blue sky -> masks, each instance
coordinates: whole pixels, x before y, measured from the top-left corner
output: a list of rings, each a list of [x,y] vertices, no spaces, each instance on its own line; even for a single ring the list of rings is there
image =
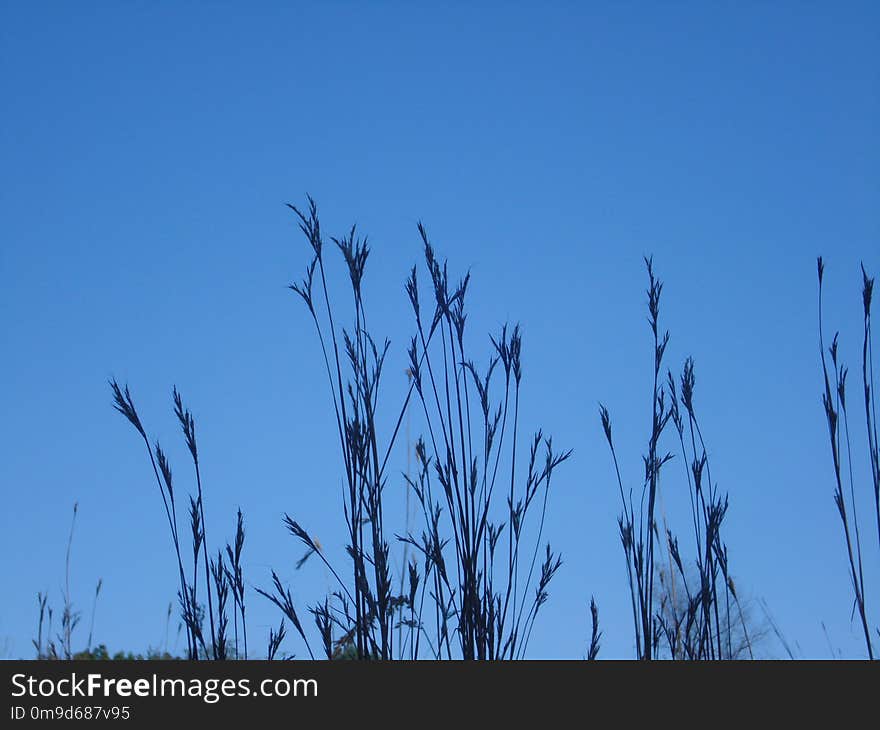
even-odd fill
[[[858,626],[850,620],[851,601],[821,406],[816,333],[815,255],[826,255],[828,329],[840,329],[844,354],[854,365],[860,353],[859,261],[878,273],[880,11],[875,3],[454,3],[437,6],[403,3],[3,3],[0,7],[0,217],[2,221],[0,484],[2,492],[0,644],[5,656],[30,656],[38,590],[48,590],[59,611],[65,545],[73,502],[80,510],[72,557],[73,598],[87,620],[94,583],[103,578],[94,636],[116,650],[162,644],[166,609],[175,592],[173,559],[158,495],[136,435],[111,408],[107,377],[128,381],[150,432],[167,446],[182,484],[189,473],[171,409],[170,386],[177,383],[198,419],[210,537],[231,538],[237,505],[244,511],[248,532],[245,566],[250,585],[266,586],[275,567],[303,606],[321,597],[329,582],[317,564],[293,571],[301,550],[283,530],[281,513],[292,513],[342,562],[341,466],[318,349],[302,306],[284,286],[301,275],[310,255],[284,203],[316,197],[326,230],[338,234],[356,222],[373,244],[365,287],[375,331],[393,340],[387,373],[387,414],[398,407],[412,328],[402,282],[421,254],[415,225],[420,219],[454,271],[472,271],[470,343],[479,363],[489,356],[487,335],[509,319],[524,327],[524,420],[575,451],[555,481],[546,531],[566,560],[533,634],[531,656],[577,658],[586,650],[589,596],[599,602],[606,657],[632,657],[633,643],[623,559],[617,536],[618,493],[596,411],[600,400],[611,409],[627,482],[636,485],[649,422],[651,357],[642,256],[650,253],[664,282],[663,322],[672,331],[667,363],[677,371],[688,354],[696,360],[698,395],[716,481],[731,494],[727,538],[738,587],[755,602],[763,599],[798,656],[863,655]],[[276,612],[251,591],[252,645],[262,646]],[[671,468],[663,488],[671,523],[681,516],[682,473]],[[403,485],[388,486],[399,511]],[[779,645],[768,639],[765,654],[782,656]],[[876,550],[869,564],[872,579],[880,574]],[[855,464],[863,495],[866,468]]]

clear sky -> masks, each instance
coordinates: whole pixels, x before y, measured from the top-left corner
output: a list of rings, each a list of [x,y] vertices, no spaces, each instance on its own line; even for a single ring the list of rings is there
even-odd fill
[[[421,253],[415,224],[421,220],[454,271],[472,271],[470,343],[478,363],[489,357],[488,335],[508,319],[524,326],[524,424],[543,427],[575,452],[554,483],[546,532],[565,560],[533,635],[531,656],[577,658],[586,651],[590,594],[599,602],[606,658],[634,655],[629,600],[617,530],[618,492],[596,412],[599,400],[611,409],[627,483],[637,486],[649,424],[651,358],[642,256],[652,253],[664,287],[663,322],[672,331],[667,363],[676,369],[692,354],[714,476],[731,499],[726,535],[737,585],[755,604],[763,599],[798,656],[863,655],[851,600],[819,393],[815,256],[826,255],[828,329],[840,328],[844,355],[855,365],[860,353],[860,261],[880,273],[880,143],[880,5],[870,2],[417,3],[3,2],[0,6],[0,273],[0,488],[2,492],[0,646],[5,656],[31,656],[38,590],[48,591],[59,612],[65,547],[73,502],[80,504],[72,557],[72,593],[87,622],[94,583],[104,578],[94,637],[115,650],[160,645],[176,582],[167,528],[142,445],[111,405],[108,376],[129,382],[149,431],[167,445],[182,489],[190,473],[171,409],[170,388],[177,383],[198,419],[210,538],[230,538],[239,504],[248,528],[245,567],[249,585],[266,586],[274,566],[303,608],[323,595],[329,580],[317,564],[293,570],[302,551],[281,525],[286,510],[308,527],[342,565],[341,466],[319,353],[303,306],[284,286],[301,275],[310,253],[284,203],[316,197],[327,232],[340,233],[356,222],[373,244],[365,288],[375,332],[391,339],[385,406],[390,419],[405,383],[405,346],[413,331],[402,282]],[[250,591],[252,645],[261,646],[278,613]],[[683,517],[681,469],[670,469],[662,490],[671,523]],[[880,564],[873,539],[868,606],[880,617]],[[398,478],[387,489],[398,510],[404,487]],[[768,639],[764,653],[782,657],[782,648]],[[866,496],[865,464],[855,464]]]

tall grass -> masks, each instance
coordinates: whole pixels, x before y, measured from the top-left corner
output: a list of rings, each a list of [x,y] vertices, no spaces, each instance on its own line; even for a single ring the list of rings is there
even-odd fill
[[[552,476],[572,452],[558,452],[539,429],[524,446],[519,416],[522,376],[520,328],[504,326],[491,341],[492,355],[481,373],[468,354],[465,334],[468,275],[451,285],[446,262],[440,263],[422,225],[418,225],[431,292],[427,305],[420,298],[416,266],[404,287],[414,314],[415,332],[408,349],[408,387],[402,404],[394,412],[390,434],[379,433],[379,390],[390,341],[379,343],[370,333],[362,286],[370,248],[353,227],[344,237],[328,239],[344,263],[352,295],[351,322],[343,327],[329,292],[325,241],[314,201],[303,211],[290,205],[313,253],[303,281],[289,287],[302,299],[317,336],[330,393],[344,474],[344,512],[349,570],[338,573],[315,540],[293,517],[285,514],[284,525],[308,550],[297,567],[316,555],[335,577],[339,589],[308,609],[317,630],[321,653],[328,658],[350,656],[360,659],[421,658],[511,659],[524,657],[539,612],[562,561],[543,536]],[[244,538],[243,517],[238,511],[235,540],[223,550],[208,549],[204,500],[195,421],[176,388],[172,392],[174,411],[193,463],[195,491],[188,499],[189,553],[181,529],[182,505],[165,451],[147,435],[128,388],[111,380],[114,407],[130,422],[144,444],[163,506],[175,561],[179,605],[187,643],[187,657],[221,659],[248,655],[245,589],[241,560]],[[384,491],[390,477],[389,462],[406,415],[412,406],[422,414],[427,434],[415,446],[417,476],[400,476],[417,499],[424,525],[420,532],[396,531],[385,526]],[[255,589],[279,608],[284,617],[277,631],[270,630],[267,656],[275,657],[286,634],[285,619],[294,629],[311,657],[317,656],[291,594],[273,570],[271,589]],[[393,574],[392,539],[413,554],[396,580]],[[589,608],[593,626],[588,658],[595,658],[599,648],[598,612],[594,600]]]
[[[151,442],[139,416],[128,386],[121,387],[114,379],[110,383],[115,409],[129,421],[144,443],[162,502],[174,553],[178,583],[177,596],[187,642],[187,659],[209,658],[218,660],[240,656],[247,659],[247,642],[244,580],[242,576],[241,561],[245,533],[242,513],[238,510],[234,543],[218,550],[212,559],[207,541],[202,483],[195,421],[176,387],[172,391],[173,408],[194,467],[195,494],[188,496],[188,506],[191,551],[186,557],[178,511],[179,498],[169,462],[158,441]],[[230,647],[228,627],[230,609],[234,618],[234,644]],[[204,587],[204,600],[199,595],[200,585]],[[232,591],[233,606],[227,605]],[[239,646],[239,625],[243,645]],[[203,625],[207,610],[208,626]]]
[[[828,429],[834,476],[834,500],[841,522],[854,601],[854,612],[858,617],[863,633],[868,657],[874,660],[877,650],[875,642],[880,640],[880,627],[871,625],[866,597],[866,583],[863,565],[863,551],[870,548],[863,542],[857,506],[858,500],[855,484],[852,442],[846,389],[848,370],[839,354],[839,333],[835,333],[830,345],[826,348],[823,330],[823,298],[824,262],[820,256],[817,261],[818,289],[819,346],[823,378],[822,401]],[[876,521],[877,538],[880,542],[880,464],[874,382],[871,313],[874,281],[862,266],[863,331],[861,364],[862,400],[866,429],[869,472],[869,491],[874,510],[872,522]],[[880,591],[880,581],[874,591]]]
[[[312,253],[303,279],[289,287],[301,298],[317,335],[331,399],[344,474],[344,511],[350,564],[346,580],[334,569],[308,531],[287,514],[286,528],[326,565],[338,582],[338,591],[310,609],[328,659],[349,643],[358,659],[420,658],[510,659],[524,657],[538,613],[562,561],[542,536],[553,474],[572,452],[558,452],[540,430],[523,446],[519,411],[522,377],[522,340],[519,327],[504,327],[491,341],[492,353],[485,368],[480,371],[468,353],[465,301],[471,276],[451,282],[446,262],[440,262],[422,224],[418,226],[429,286],[426,301],[420,295],[418,269],[414,266],[405,287],[416,325],[408,349],[408,387],[402,406],[392,411],[390,434],[379,433],[379,389],[390,341],[377,341],[370,332],[362,285],[369,255],[367,242],[353,227],[343,237],[325,239],[313,199],[304,210],[290,204]],[[411,406],[419,411],[427,433],[415,444],[416,476],[403,476],[418,501],[423,524],[419,532],[393,533],[385,524],[384,490],[390,476],[387,468],[405,416]],[[327,249],[332,247],[340,255],[348,275],[351,294],[350,323],[344,328],[328,290]],[[307,640],[289,592],[273,574],[274,590],[265,592]],[[394,580],[390,540],[392,535],[419,557],[406,563],[404,580]],[[594,626],[594,649],[598,652],[598,627]],[[534,518],[533,532],[525,527]]]
[[[347,567],[338,571],[309,532],[293,516],[284,515],[284,527],[307,549],[297,568],[316,556],[337,582],[337,589],[299,614],[292,594],[273,570],[271,588],[255,590],[282,611],[281,624],[269,631],[267,657],[275,659],[291,625],[311,657],[371,659],[520,659],[525,657],[537,619],[562,560],[543,535],[553,478],[572,451],[558,451],[540,429],[525,439],[520,414],[523,374],[523,341],[519,326],[504,325],[489,339],[489,355],[482,368],[472,358],[466,305],[471,274],[455,279],[437,254],[424,226],[417,225],[424,269],[414,265],[403,287],[413,315],[413,332],[406,349],[406,388],[401,403],[387,412],[379,394],[391,341],[372,336],[363,286],[371,248],[353,227],[340,237],[325,237],[313,199],[303,209],[290,205],[312,254],[303,279],[289,287],[301,299],[320,346],[322,368],[330,396],[342,469]],[[753,634],[730,571],[728,547],[721,533],[730,503],[713,478],[697,403],[694,359],[687,358],[677,376],[664,364],[670,335],[660,324],[662,284],[647,258],[647,310],[651,336],[649,430],[637,489],[628,488],[612,432],[611,412],[600,404],[600,420],[611,454],[621,506],[618,527],[624,555],[637,657],[707,660],[753,657]],[[172,545],[179,607],[189,659],[248,658],[247,593],[242,563],[245,535],[243,512],[237,511],[234,540],[222,547],[209,547],[195,419],[175,387],[172,392],[173,410],[193,464],[193,490],[182,501],[165,451],[147,435],[128,387],[111,380],[114,407],[128,420],[143,442],[161,499]],[[827,346],[823,328],[824,260],[818,259],[818,305],[822,398],[832,455],[835,503],[841,522],[853,600],[869,658],[875,659],[880,628],[870,620],[866,554],[873,544],[860,514],[847,391],[848,368],[841,359],[838,333]],[[880,462],[873,364],[871,309],[874,281],[862,267],[861,403],[867,435],[868,494],[874,513],[869,520],[880,544]],[[54,612],[45,593],[37,594],[39,617],[35,647],[39,658],[73,658],[72,636],[81,618],[70,597],[70,561],[78,506],[74,506],[66,553],[60,632],[53,633]],[[420,528],[396,530],[386,524],[385,490],[391,479],[400,479],[418,507]],[[661,487],[686,490],[689,501],[687,551],[662,516]],[[414,473],[393,474],[390,466],[403,423],[415,414],[424,430],[413,448]],[[343,306],[330,295],[328,250],[338,255],[348,280],[351,302]],[[595,660],[601,643],[596,602],[589,604],[592,629],[585,656]],[[91,655],[95,611],[102,584],[99,580],[93,598],[86,653]],[[682,464],[684,480],[669,473],[673,458]],[[393,544],[404,554],[402,568],[395,572]],[[793,656],[774,621],[771,627]]]
[[[73,543],[79,505],[75,502],[73,506],[70,527],[66,545],[64,565],[64,579],[61,591],[62,610],[60,631],[53,636],[53,621],[55,612],[49,601],[49,592],[38,591],[37,598],[38,617],[36,637],[32,641],[38,659],[76,659],[81,653],[74,650],[73,646],[75,633],[80,624],[82,613],[75,608],[71,591],[71,567]],[[85,652],[87,653],[91,650],[98,599],[104,582],[99,577],[94,591],[90,616],[88,637]]]
[[[711,475],[708,453],[694,403],[695,375],[693,359],[688,358],[678,379],[667,369],[664,382],[663,364],[670,333],[660,327],[660,306],[663,284],[655,275],[652,259],[645,258],[648,278],[648,320],[652,336],[650,430],[643,462],[643,478],[636,502],[631,489],[626,489],[612,433],[610,412],[600,404],[600,420],[611,452],[622,509],[617,522],[625,559],[637,657],[645,661],[657,658],[661,650],[673,659],[709,660],[737,657],[742,647],[734,648],[735,627],[741,629],[745,648],[752,656],[751,643],[743,612],[729,569],[728,550],[720,532],[728,507],[728,495],[720,493]],[[666,524],[659,525],[657,509],[662,473],[675,455],[660,445],[670,423],[675,429],[688,492],[695,551],[692,561],[683,558],[678,539]],[[676,601],[676,589],[680,585],[684,601]],[[664,571],[660,563],[665,562],[670,568]]]

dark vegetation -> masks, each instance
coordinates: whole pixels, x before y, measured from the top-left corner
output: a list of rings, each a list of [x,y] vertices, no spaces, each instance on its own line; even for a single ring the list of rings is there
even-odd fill
[[[476,363],[466,324],[470,274],[452,278],[421,224],[417,227],[423,252],[422,276],[414,265],[404,286],[414,321],[407,350],[408,384],[403,402],[386,406],[379,396],[389,342],[371,332],[362,288],[370,249],[354,227],[338,238],[325,236],[313,200],[304,209],[290,206],[311,253],[304,277],[289,287],[299,298],[319,344],[342,469],[347,564],[334,566],[305,526],[309,515],[284,515],[284,526],[305,551],[296,568],[320,560],[335,580],[335,588],[303,611],[274,570],[269,586],[251,588],[243,573],[244,519],[239,509],[228,544],[209,543],[195,420],[175,387],[172,391],[173,411],[192,461],[192,495],[181,492],[164,451],[142,423],[128,387],[110,381],[114,405],[141,438],[163,507],[175,565],[180,626],[187,660],[294,656],[281,650],[291,628],[309,657],[333,659],[519,659],[527,656],[529,639],[563,558],[553,550],[544,530],[553,478],[573,452],[559,449],[539,428],[525,438],[519,403],[524,378],[521,329],[507,324],[490,337],[483,367]],[[651,382],[650,425],[636,492],[626,487],[626,469],[617,456],[609,410],[600,405],[600,419],[612,457],[621,504],[618,525],[631,604],[634,642],[638,659],[709,660],[755,658],[754,643],[770,631],[754,621],[734,582],[722,529],[729,502],[714,480],[697,408],[695,362],[688,357],[677,374],[664,363],[670,335],[660,324],[662,284],[647,258]],[[822,400],[829,429],[836,505],[842,523],[854,614],[863,629],[868,657],[875,658],[880,630],[870,619],[863,554],[878,544],[865,538],[859,518],[846,386],[848,369],[841,362],[836,334],[827,349],[822,329],[823,262],[819,259],[819,337],[824,386]],[[38,595],[39,619],[35,650],[40,658],[172,658],[166,647],[138,657],[92,645],[95,612],[102,582],[97,581],[85,650],[73,652],[71,637],[81,618],[70,600],[69,569],[76,505],[67,552],[60,631],[53,633],[53,612],[44,594]],[[862,268],[864,316],[861,373],[874,525],[880,540],[880,477],[870,318],[873,281]],[[420,528],[412,530],[386,524],[384,497],[389,480],[402,480],[418,506]],[[279,627],[270,629],[264,651],[249,652],[246,605],[254,592],[281,612]],[[416,413],[424,430],[414,446],[415,472],[393,475],[388,468],[406,415]],[[688,535],[680,541],[657,510],[662,489],[686,491],[689,496]],[[331,253],[345,270],[352,299],[341,304],[330,294]],[[597,603],[589,599],[591,629],[585,657],[596,659],[601,643]],[[792,656],[783,636],[767,612],[772,629]]]
[[[378,342],[370,332],[361,286],[370,249],[353,227],[345,237],[328,239],[341,255],[349,275],[353,305],[350,324],[344,329],[328,292],[325,267],[326,244],[313,200],[304,212],[291,205],[313,254],[302,282],[290,286],[302,299],[321,345],[345,472],[345,515],[350,563],[348,580],[341,578],[303,527],[289,515],[284,518],[289,531],[313,554],[326,563],[340,587],[329,600],[310,608],[321,637],[323,654],[334,656],[334,629],[355,645],[357,658],[420,658],[510,659],[524,656],[535,620],[562,559],[541,539],[553,473],[572,453],[555,451],[551,439],[538,430],[524,447],[521,441],[519,402],[522,374],[520,328],[506,326],[491,340],[492,352],[483,371],[471,359],[466,338],[468,275],[452,283],[446,262],[440,262],[423,226],[418,225],[428,282],[427,296],[420,296],[418,269],[414,266],[405,286],[416,326],[409,347],[409,388],[402,405],[395,412],[396,426],[390,434],[378,433],[379,388],[389,341]],[[420,508],[423,526],[419,533],[393,533],[385,527],[383,503],[388,461],[410,404],[423,414],[427,433],[415,444],[416,477],[404,476]],[[390,554],[392,538],[411,547],[416,558],[406,564],[405,582],[394,576]],[[276,577],[273,599],[292,622],[295,617]],[[533,515],[538,524],[535,536],[528,541],[526,527]]]
[[[827,348],[824,337],[822,303],[824,271],[824,260],[820,256],[817,262],[818,279],[819,343],[824,385],[822,399],[828,428],[834,476],[834,501],[841,521],[849,572],[853,593],[853,610],[863,630],[868,658],[876,658],[880,633],[880,624],[872,623],[870,607],[866,599],[866,583],[871,584],[870,575],[867,583],[862,555],[880,545],[880,456],[878,438],[873,363],[871,312],[874,281],[862,267],[863,335],[860,366],[861,386],[860,405],[856,406],[863,414],[867,437],[866,449],[869,468],[868,486],[874,512],[869,517],[868,536],[876,530],[876,544],[873,537],[863,537],[857,507],[859,500],[854,474],[854,457],[847,397],[848,368],[842,361],[839,349],[839,338],[836,332]],[[876,596],[880,588],[880,581],[874,580],[872,593]],[[857,450],[855,459],[861,456]]]
[[[52,660],[156,660],[177,658],[168,652],[167,629],[164,649],[148,649],[143,655],[120,651],[111,655],[104,643],[93,646],[94,627],[98,601],[103,584],[102,579],[98,579],[94,590],[89,622],[88,635],[85,648],[73,651],[73,637],[80,625],[81,613],[75,609],[71,598],[70,585],[71,556],[78,509],[78,504],[74,503],[71,524],[65,555],[64,585],[62,591],[61,630],[53,634],[53,623],[55,612],[49,601],[48,593],[39,592],[37,596],[38,612],[37,637],[32,641],[37,659]],[[167,616],[169,624],[173,607],[169,605]]]
[[[664,368],[664,357],[670,337],[660,326],[660,303],[663,284],[656,278],[651,259],[646,259],[648,278],[648,317],[652,338],[652,370],[651,429],[643,458],[644,480],[636,502],[624,486],[608,409],[600,405],[600,418],[613,460],[623,509],[618,521],[630,593],[638,658],[648,660],[656,657],[661,648],[673,659],[705,660],[734,658],[734,624],[742,633],[748,655],[752,656],[751,643],[733,580],[728,569],[728,550],[720,532],[728,507],[728,495],[720,493],[712,478],[706,446],[696,413],[694,395],[696,382],[693,359],[687,358],[679,377]],[[663,436],[671,423],[690,499],[695,575],[689,572],[690,561],[683,557],[678,538],[658,520],[657,508],[662,476],[675,453],[663,449]],[[658,602],[657,579],[666,581]],[[674,568],[661,570],[665,550],[665,564]],[[676,601],[676,585],[680,591],[681,601]]]

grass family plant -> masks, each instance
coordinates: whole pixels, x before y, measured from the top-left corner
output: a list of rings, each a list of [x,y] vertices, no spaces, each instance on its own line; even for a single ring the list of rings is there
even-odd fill
[[[103,584],[102,578],[97,581],[92,602],[87,643],[84,652],[73,650],[74,635],[82,617],[81,612],[74,607],[71,591],[71,561],[74,535],[79,508],[78,503],[74,503],[66,547],[64,567],[64,580],[61,597],[62,601],[61,628],[59,632],[53,635],[53,622],[55,611],[50,603],[48,592],[38,592],[37,597],[38,620],[36,637],[32,641],[38,659],[73,659],[91,651],[97,605]]]
[[[853,465],[853,440],[851,435],[847,385],[848,368],[842,361],[839,348],[839,336],[836,332],[827,348],[823,330],[823,306],[824,261],[820,256],[817,261],[818,283],[819,341],[823,381],[822,402],[828,429],[834,476],[834,500],[843,531],[849,574],[853,592],[853,609],[863,633],[868,657],[873,660],[877,655],[880,638],[880,626],[872,624],[866,594],[866,584],[863,555],[875,545],[873,539],[863,537],[858,508],[859,499]],[[868,491],[874,514],[868,519],[876,529],[876,537],[880,545],[880,451],[878,445],[875,386],[874,382],[871,313],[874,281],[862,265],[863,332],[861,354],[861,402],[859,408],[863,413],[867,437]],[[879,581],[874,592],[880,591]]]
[[[194,468],[195,493],[188,496],[185,508],[188,512],[190,547],[189,553],[180,527],[186,517],[180,517],[180,499],[169,462],[158,441],[151,442],[139,416],[128,387],[111,380],[110,385],[116,410],[128,420],[143,441],[162,502],[172,544],[178,581],[178,600],[187,643],[186,655],[188,659],[210,658],[218,660],[237,657],[247,658],[247,642],[245,592],[241,563],[245,534],[242,513],[238,510],[234,542],[213,554],[208,550],[202,482],[195,421],[175,386],[172,393],[174,413],[182,431]],[[233,615],[233,637],[229,635],[229,613]],[[204,587],[204,596],[200,595],[200,587]]]
[[[524,657],[538,613],[562,560],[544,539],[544,523],[553,475],[572,452],[558,451],[540,429],[523,445],[519,412],[522,380],[522,339],[519,327],[504,326],[490,341],[492,353],[485,368],[479,369],[468,352],[466,298],[471,276],[451,281],[446,262],[439,259],[423,225],[418,226],[428,284],[426,297],[421,295],[418,268],[414,266],[405,286],[416,328],[408,346],[408,386],[402,405],[391,412],[389,433],[380,433],[380,385],[390,344],[371,335],[362,283],[371,249],[353,227],[343,236],[325,238],[313,199],[304,209],[290,205],[312,254],[303,280],[290,286],[303,302],[319,342],[335,420],[344,478],[344,509],[349,567],[345,578],[330,564],[319,545],[293,516],[285,516],[286,527],[307,548],[306,557],[318,556],[337,580],[338,590],[311,609],[324,655],[331,659],[343,652],[360,659],[421,658],[506,659]],[[409,408],[416,409],[426,432],[415,444],[416,474],[403,476],[419,507],[423,527],[416,531],[394,531],[385,524],[385,496],[391,456]],[[328,250],[339,254],[347,272],[351,295],[348,325],[342,326],[338,307],[328,292]],[[313,653],[289,592],[275,575],[273,589],[264,593],[280,608]],[[395,578],[391,542],[402,543],[415,558],[406,562],[405,575]],[[598,652],[598,629],[595,625],[591,653]]]
[[[665,655],[673,659],[707,660],[733,658],[746,652],[751,656],[751,641],[733,580],[729,572],[728,550],[720,532],[728,507],[728,498],[712,479],[707,449],[695,406],[695,377],[693,360],[688,358],[678,379],[667,369],[664,376],[664,361],[670,333],[660,327],[660,305],[663,283],[656,277],[651,258],[645,260],[648,276],[648,320],[652,336],[650,430],[643,465],[641,486],[634,500],[633,489],[626,489],[612,433],[611,415],[605,406],[600,406],[600,419],[613,460],[622,509],[618,524],[625,559],[637,657],[646,661]],[[661,478],[675,454],[662,446],[669,424],[673,426],[688,491],[695,552],[691,561],[682,555],[678,539],[658,515]]]

